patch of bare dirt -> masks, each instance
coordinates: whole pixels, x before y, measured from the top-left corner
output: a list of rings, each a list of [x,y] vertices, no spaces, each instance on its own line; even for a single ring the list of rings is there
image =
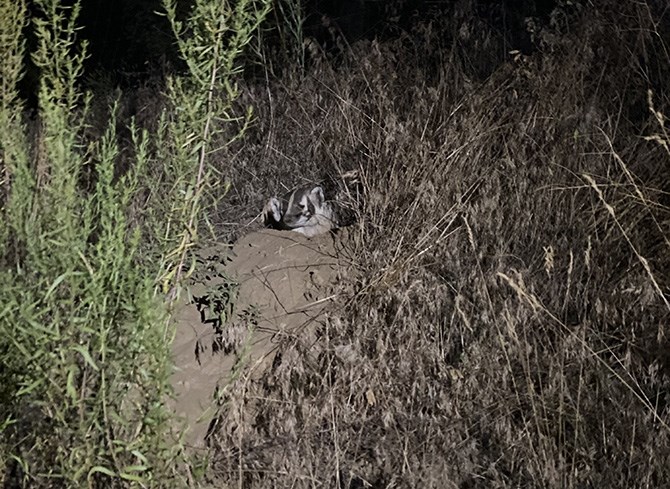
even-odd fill
[[[224,389],[236,375],[258,376],[273,362],[275,341],[283,335],[312,335],[314,325],[329,307],[335,297],[332,285],[345,268],[342,247],[346,233],[308,238],[293,232],[265,230],[249,234],[238,241],[231,251],[225,247],[213,247],[201,251],[199,255],[208,262],[217,261],[217,267],[226,273],[211,272],[205,282],[194,287],[191,292],[196,301],[184,298],[178,308],[176,333],[172,348],[176,370],[171,379],[175,392],[174,407],[178,415],[184,419],[186,427],[184,438],[187,445],[196,448],[204,448],[206,435],[215,410],[214,398],[217,391]],[[229,319],[222,324],[198,310],[197,303],[226,281],[224,274],[231,278],[237,283],[234,307]]]

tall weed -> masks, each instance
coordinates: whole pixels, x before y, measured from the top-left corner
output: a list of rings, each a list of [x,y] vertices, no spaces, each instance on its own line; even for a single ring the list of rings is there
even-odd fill
[[[182,25],[175,20],[173,1],[165,5],[190,72],[169,81],[168,104],[154,137],[130,121],[131,157],[125,152],[125,169],[118,168],[121,159],[117,126],[117,103],[112,106],[101,137],[92,139],[89,126],[91,94],[80,89],[87,46],[79,38],[80,2],[68,7],[56,0],[37,0],[38,13],[31,19],[38,43],[32,59],[40,71],[39,110],[34,120],[27,120],[16,86],[22,74],[27,10],[25,1],[1,3],[0,30],[3,63],[0,99],[0,152],[3,164],[3,187],[0,226],[0,351],[4,360],[0,378],[0,461],[3,465],[3,484],[16,487],[123,487],[127,486],[178,487],[192,483],[192,475],[165,401],[171,396],[169,378],[172,368],[169,351],[173,327],[164,293],[171,290],[173,299],[187,271],[185,263],[201,222],[203,188],[208,175],[209,144],[218,127],[234,117],[227,109],[236,95],[237,58],[267,11],[263,4],[197,1],[190,18]]]

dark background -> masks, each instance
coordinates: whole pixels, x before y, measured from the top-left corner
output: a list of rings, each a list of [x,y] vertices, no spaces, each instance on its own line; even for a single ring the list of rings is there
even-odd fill
[[[333,28],[350,43],[366,38],[391,38],[419,23],[431,20],[440,21],[445,37],[452,35],[445,27],[451,20],[457,30],[458,19],[475,16],[488,28],[496,30],[504,39],[507,51],[517,49],[527,52],[532,49],[525,26],[525,18],[534,17],[543,23],[556,5],[556,0],[503,0],[497,1],[472,0],[304,0],[303,5],[305,19],[304,34],[313,38],[329,51],[333,50],[332,35]],[[90,43],[89,49],[88,72],[100,70],[115,74],[121,82],[147,73],[166,62],[174,63],[177,59],[172,34],[165,18],[155,13],[162,11],[161,0],[84,0],[80,22],[83,27],[82,34]],[[183,15],[190,9],[190,0],[179,3]],[[273,22],[282,22],[272,13],[266,30],[271,28]]]

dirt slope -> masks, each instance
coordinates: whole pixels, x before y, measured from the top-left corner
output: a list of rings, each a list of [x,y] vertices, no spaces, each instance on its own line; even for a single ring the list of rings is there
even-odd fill
[[[299,233],[265,230],[250,234],[239,240],[230,251],[223,247],[216,247],[203,250],[198,254],[210,262],[217,261],[217,268],[238,282],[237,296],[231,320],[219,327],[215,324],[205,323],[194,302],[184,298],[178,309],[176,334],[173,344],[173,354],[177,369],[172,378],[176,396],[174,408],[184,418],[187,428],[184,434],[187,445],[196,448],[203,448],[208,427],[214,413],[213,397],[218,389],[225,389],[232,375],[258,376],[272,362],[274,355],[273,340],[280,335],[307,335],[313,331],[312,326],[328,308],[334,297],[330,286],[345,266],[342,249],[343,235],[327,235],[307,239]],[[206,283],[193,287],[192,295],[200,300],[225,280],[220,275],[211,272]],[[234,366],[246,366],[241,369]]]

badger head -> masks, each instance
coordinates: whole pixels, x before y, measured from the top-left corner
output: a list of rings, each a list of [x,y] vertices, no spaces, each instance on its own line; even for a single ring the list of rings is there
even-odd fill
[[[331,205],[325,201],[324,192],[322,186],[311,186],[297,189],[280,199],[274,197],[269,200],[264,210],[265,225],[271,228],[283,230],[292,230],[308,236],[315,236],[333,229],[334,225]]]

